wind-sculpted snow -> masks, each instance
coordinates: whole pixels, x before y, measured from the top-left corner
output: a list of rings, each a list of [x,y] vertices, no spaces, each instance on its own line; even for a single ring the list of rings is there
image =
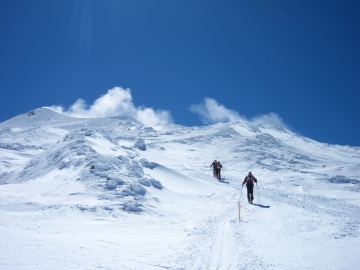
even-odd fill
[[[356,269],[360,263],[360,258],[355,251],[360,244],[360,147],[355,147],[324,144],[300,136],[282,127],[250,124],[243,120],[200,127],[188,127],[172,124],[161,124],[146,126],[133,119],[122,117],[84,119],[68,117],[43,108],[13,118],[0,124],[0,249],[2,253],[0,268],[11,269],[267,269]],[[258,180],[254,188],[255,204],[249,205],[246,198],[246,186],[241,185],[245,176],[251,170]],[[223,164],[222,182],[214,178],[210,164],[215,158]]]

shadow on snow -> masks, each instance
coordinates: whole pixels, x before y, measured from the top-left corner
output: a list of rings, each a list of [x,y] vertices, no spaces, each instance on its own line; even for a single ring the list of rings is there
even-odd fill
[[[252,205],[257,206],[263,208],[270,208],[270,206],[266,206],[261,204],[257,204],[253,203]]]

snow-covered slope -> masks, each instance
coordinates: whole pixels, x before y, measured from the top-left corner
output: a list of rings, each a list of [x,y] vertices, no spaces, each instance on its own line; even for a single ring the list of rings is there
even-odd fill
[[[176,125],[145,126],[129,118],[81,119],[68,117],[43,108],[35,110],[35,115],[20,115],[0,124],[0,269],[7,269],[269,269],[356,269],[360,263],[357,249],[360,245],[360,148],[356,147],[323,144],[300,136],[280,127],[255,125],[240,121],[201,127],[187,127]],[[248,171],[252,171],[257,180],[254,205],[248,205],[241,183]],[[226,181],[219,182],[213,177],[209,166],[214,159],[219,159],[224,166],[222,174]],[[241,204],[239,222],[239,200]]]

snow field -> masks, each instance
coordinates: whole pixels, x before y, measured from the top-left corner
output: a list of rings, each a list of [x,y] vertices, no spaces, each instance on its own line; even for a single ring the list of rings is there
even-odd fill
[[[360,183],[360,149],[355,147],[326,145],[304,138],[282,128],[249,124],[241,121],[204,127],[185,127],[173,125],[144,126],[130,118],[80,119],[67,117],[46,109],[37,109],[34,116],[21,115],[0,124],[0,235],[1,269],[258,269],[356,269],[360,262],[356,252],[360,243]],[[241,192],[241,183],[250,170],[259,181],[254,190],[254,205],[248,205],[245,186]],[[222,173],[225,183],[213,178],[209,166],[214,159],[220,160],[224,167]],[[239,199],[241,204],[239,223],[238,208]]]

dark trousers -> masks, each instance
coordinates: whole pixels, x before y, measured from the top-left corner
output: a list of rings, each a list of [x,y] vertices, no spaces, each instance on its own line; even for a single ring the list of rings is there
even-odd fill
[[[250,203],[254,200],[253,191],[254,185],[252,184],[248,184],[246,185],[247,189],[247,195],[249,203]]]
[[[221,179],[221,174],[220,173],[221,169],[216,168],[216,174],[218,179]]]

